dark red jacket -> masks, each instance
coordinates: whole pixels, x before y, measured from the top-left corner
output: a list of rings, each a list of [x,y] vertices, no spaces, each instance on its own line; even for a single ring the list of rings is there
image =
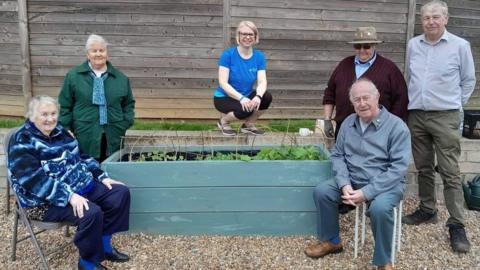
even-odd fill
[[[406,82],[401,72],[393,62],[383,57],[377,53],[376,59],[373,64],[361,77],[370,79],[376,86],[380,93],[380,98],[379,103],[383,105],[390,112],[406,121],[408,100],[408,94]],[[324,92],[323,104],[331,104],[335,106],[336,113],[334,119],[336,122],[341,122],[349,115],[355,111],[350,101],[348,92],[350,87],[356,80],[355,66],[354,62],[355,56],[351,56],[342,60],[335,69],[330,78],[327,87]]]

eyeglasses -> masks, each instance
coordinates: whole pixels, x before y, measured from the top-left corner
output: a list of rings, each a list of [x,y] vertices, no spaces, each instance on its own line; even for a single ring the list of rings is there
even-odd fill
[[[360,50],[362,48],[366,50],[370,49],[373,46],[370,44],[354,44],[353,46],[356,50]]]
[[[239,32],[240,35],[243,36],[253,37],[257,35],[255,33],[251,33]]]

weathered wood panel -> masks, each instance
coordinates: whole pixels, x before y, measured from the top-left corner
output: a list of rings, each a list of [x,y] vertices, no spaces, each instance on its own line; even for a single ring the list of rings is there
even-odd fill
[[[170,106],[175,106],[176,102],[182,102],[182,100],[190,100],[193,102],[198,99],[205,99],[212,103],[212,90],[208,88],[176,88],[172,91],[171,89],[161,91],[151,88],[136,88],[135,93],[137,100],[137,108],[142,99],[154,100],[165,99],[172,103]],[[280,99],[279,103],[288,104],[290,106],[294,106],[296,101],[307,100],[313,104],[319,105],[317,100],[323,98],[321,91],[302,90],[297,89],[293,90],[282,90],[280,86],[271,88],[273,88],[271,91],[274,96]],[[41,93],[56,96],[59,94],[59,87],[51,87],[45,86],[43,87],[37,87],[33,89],[35,95]]]
[[[342,0],[332,1],[304,0],[279,0],[275,1],[263,0],[232,0],[232,5],[254,7],[270,7],[290,9],[290,8],[313,9],[340,10],[344,10],[348,11],[353,9],[359,11],[365,11],[384,12],[407,13],[407,6],[404,5],[405,1],[404,0],[388,1],[380,1],[376,0],[364,1]]]
[[[217,60],[223,49],[222,41],[223,15],[223,0],[203,0],[199,1],[106,1],[97,4],[90,1],[30,1],[29,12],[31,39],[32,69],[34,88],[34,93],[58,94],[64,75],[71,67],[84,61],[85,57],[84,44],[89,33],[96,33],[105,37],[110,44],[109,51],[112,63],[130,77],[134,93],[139,100],[138,104],[146,109],[143,118],[161,118],[166,117],[157,111],[163,107],[174,110],[190,106],[197,98],[196,89],[212,90],[215,86]],[[182,98],[180,102],[172,102],[169,92],[175,93],[174,97]],[[201,108],[213,108],[204,101]],[[183,89],[181,97],[176,92],[177,88]],[[203,94],[202,99],[211,101],[207,95]]]
[[[128,46],[146,47],[169,48],[189,48],[204,47],[221,48],[222,37],[177,37],[173,39],[169,37],[155,36],[143,36],[140,38],[136,36],[116,36],[115,35],[102,35],[107,39],[110,44],[117,46]],[[62,35],[58,34],[32,33],[30,36],[30,44],[41,45],[84,46],[86,37],[83,35],[68,34]]]
[[[217,119],[221,114],[212,107],[207,109],[193,109],[189,108],[185,109],[175,109],[163,108],[159,109],[143,108],[136,108],[136,117],[141,118],[151,118],[150,115],[157,113],[161,113],[165,118],[188,119],[198,119],[200,115],[207,119]],[[320,118],[322,114],[321,107],[311,107],[313,108],[294,106],[296,107],[273,108],[269,109],[269,119],[301,119]]]
[[[18,14],[18,6],[17,1],[2,1],[0,4],[0,115],[6,115],[10,116],[23,115],[23,103],[22,86],[21,65],[20,48]]]
[[[296,106],[300,110],[309,108],[312,113],[321,113],[323,92],[327,81],[334,68],[344,57],[354,54],[353,47],[345,42],[352,40],[354,31],[360,26],[375,26],[380,39],[384,40],[385,44],[379,45],[378,50],[381,54],[391,59],[402,69],[404,65],[408,10],[408,0],[402,1],[331,1],[297,0],[261,1],[251,0],[232,0],[232,32],[238,22],[246,19],[254,21],[260,29],[260,43],[258,47],[265,52],[268,61],[267,66],[267,74],[270,88],[280,85],[277,80],[289,83],[281,88],[283,92],[292,92],[292,95],[284,94],[280,96],[274,96],[273,108],[284,111]],[[305,100],[299,99],[296,105],[292,103],[291,96],[301,94],[295,89],[309,89],[312,94],[305,95]]]
[[[354,53],[351,45],[347,44],[358,26],[372,25],[376,27],[380,39],[386,41],[377,47],[379,52],[396,63],[400,69],[404,70],[405,48],[408,34],[409,0],[339,0],[335,1],[323,0],[170,0],[109,0],[98,2],[87,0],[28,0],[28,23],[33,94],[43,94],[58,95],[65,74],[69,69],[85,60],[84,44],[89,33],[97,33],[105,37],[110,44],[109,50],[111,62],[130,77],[137,104],[137,118],[217,118],[218,114],[213,107],[212,94],[217,85],[217,62],[226,44],[234,44],[235,28],[238,22],[245,19],[254,21],[259,28],[261,40],[258,48],[266,53],[268,88],[274,96],[272,108],[263,118],[315,118],[321,116],[323,91],[330,74],[341,59]],[[0,6],[0,95],[17,96],[21,98],[22,89],[21,62],[17,1],[1,1]],[[467,0],[448,0],[451,13],[448,30],[468,39],[471,43],[476,65],[480,67],[480,2]],[[480,107],[478,85],[467,107],[472,108]],[[417,0],[415,34],[421,33],[418,17],[419,7],[427,0]],[[14,114],[22,109],[8,109],[8,115]]]

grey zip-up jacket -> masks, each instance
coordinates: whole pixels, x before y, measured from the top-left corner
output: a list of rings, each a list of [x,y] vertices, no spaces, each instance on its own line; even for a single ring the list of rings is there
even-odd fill
[[[344,186],[350,184],[355,189],[361,189],[367,201],[371,200],[379,194],[401,185],[404,192],[405,188],[405,179],[410,161],[411,153],[411,141],[409,129],[401,119],[387,111],[388,110],[381,105],[380,113],[363,132],[357,114],[352,114],[346,118],[342,125],[334,148],[331,155],[334,177],[340,189]]]

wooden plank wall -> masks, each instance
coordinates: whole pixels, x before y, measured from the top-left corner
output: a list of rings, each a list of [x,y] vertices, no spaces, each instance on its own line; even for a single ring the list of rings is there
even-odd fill
[[[24,106],[22,88],[21,63],[19,34],[18,11],[17,1],[1,1],[0,4],[0,115],[9,116],[23,116]]]
[[[32,73],[33,94],[57,95],[65,74],[69,69],[85,60],[84,44],[89,33],[97,33],[104,36],[110,44],[109,50],[112,63],[129,76],[137,102],[136,111],[137,118],[188,118],[211,119],[219,117],[212,104],[212,94],[217,84],[217,60],[224,48],[224,44],[236,44],[227,37],[234,37],[234,30],[239,21],[247,19],[255,22],[259,28],[261,37],[258,47],[266,53],[269,88],[274,96],[272,108],[263,118],[315,118],[321,116],[321,101],[326,82],[337,63],[343,58],[354,53],[352,47],[344,42],[351,40],[355,27],[369,25],[377,27],[380,38],[387,42],[378,47],[379,52],[391,59],[403,70],[406,44],[409,0],[336,0],[163,0],[107,0],[103,1],[85,0],[28,0],[29,36]],[[22,79],[20,75],[20,58],[16,1],[3,1],[0,6],[0,115],[23,115]],[[477,62],[480,54],[480,39],[478,34],[480,26],[480,1],[450,0],[452,31],[471,40]],[[478,90],[469,106],[480,108]],[[417,6],[425,1],[417,0]]]
[[[461,37],[469,41],[471,46],[475,62],[477,83],[474,91],[465,109],[480,109],[480,1],[456,0],[444,0],[447,4],[449,8],[449,19],[447,27],[448,31]],[[417,0],[417,12],[415,30],[415,35],[423,34],[420,17],[420,9],[423,4],[428,2],[428,0]]]
[[[216,116],[211,100],[212,90],[215,86],[216,62],[223,48],[222,31],[222,0],[174,0],[158,1],[152,0],[130,1],[94,1],[90,0],[46,1],[30,0],[29,5],[30,29],[33,79],[35,93],[47,93],[56,95],[68,69],[85,60],[84,45],[88,34],[97,33],[105,37],[111,45],[109,49],[112,63],[130,77],[135,96],[137,100],[136,113],[137,118],[206,118]]]
[[[231,19],[231,26],[235,27],[239,21],[247,19],[255,22],[260,29],[261,43],[257,46],[265,52],[268,60],[267,67],[267,73],[269,88],[274,96],[273,108],[278,112],[278,117],[287,118],[302,118],[321,117],[323,92],[329,77],[340,60],[354,53],[353,47],[345,42],[352,40],[355,29],[360,26],[375,26],[378,32],[379,37],[386,42],[378,47],[380,53],[393,60],[403,69],[408,8],[408,0],[393,0],[379,1],[375,0],[353,1],[340,0],[336,1],[322,0],[280,0],[276,1],[260,0],[232,0]]]

